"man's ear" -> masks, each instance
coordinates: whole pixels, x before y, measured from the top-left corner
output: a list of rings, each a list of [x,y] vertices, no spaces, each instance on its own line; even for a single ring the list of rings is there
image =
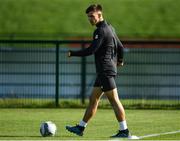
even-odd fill
[[[98,17],[101,18],[102,16],[102,12],[100,11],[98,11]]]

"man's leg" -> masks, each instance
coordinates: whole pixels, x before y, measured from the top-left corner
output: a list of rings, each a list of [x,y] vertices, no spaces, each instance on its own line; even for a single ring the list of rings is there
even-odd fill
[[[70,132],[74,133],[81,136],[83,135],[83,132],[88,122],[96,113],[100,98],[103,94],[103,93],[100,87],[94,87],[91,95],[89,99],[89,104],[87,108],[86,107],[86,111],[83,118],[78,125],[74,126],[66,126],[66,129]]]
[[[116,87],[115,89],[105,92],[105,94],[110,102],[112,106],[115,113],[115,114],[120,126],[119,132],[115,135],[111,137],[129,137],[130,135],[129,130],[128,130],[126,121],[124,108],[119,99],[117,89]]]
[[[117,120],[120,122],[125,120],[125,112],[123,106],[120,101],[118,96],[117,89],[116,87],[115,89],[105,92],[105,94],[107,97],[112,106],[116,116]]]
[[[89,104],[84,115],[83,120],[84,122],[88,123],[88,122],[96,113],[100,98],[103,94],[103,93],[100,87],[94,87],[91,95],[89,99]]]

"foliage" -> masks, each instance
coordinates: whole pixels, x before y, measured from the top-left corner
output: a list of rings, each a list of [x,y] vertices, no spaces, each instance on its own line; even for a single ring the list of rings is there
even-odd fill
[[[178,100],[154,100],[136,99],[128,99],[130,100],[125,99],[120,101],[122,102],[122,103],[126,109],[180,109],[180,104]],[[0,99],[0,108],[54,108],[56,107],[54,99]],[[85,100],[85,104],[82,104],[80,100],[81,99],[60,99],[59,102],[59,107],[57,108],[83,108],[87,107],[88,103],[88,100]],[[112,107],[107,99],[102,99],[99,104],[99,108],[104,109],[109,109]]]

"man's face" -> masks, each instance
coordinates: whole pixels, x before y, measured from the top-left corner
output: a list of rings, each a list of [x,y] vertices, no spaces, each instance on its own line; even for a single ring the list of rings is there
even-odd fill
[[[95,25],[100,21],[101,13],[97,11],[92,11],[88,13],[87,14],[89,22],[93,25]]]

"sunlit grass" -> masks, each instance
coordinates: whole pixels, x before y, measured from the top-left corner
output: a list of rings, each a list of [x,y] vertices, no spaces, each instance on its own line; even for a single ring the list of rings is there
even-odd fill
[[[79,122],[82,118],[85,109],[67,109],[62,108],[54,109],[32,109],[34,108],[28,109],[4,109],[0,108],[0,140],[61,140],[110,140],[109,136],[115,133],[118,129],[118,123],[116,120],[114,113],[112,109],[98,109],[96,116],[90,121],[85,132],[83,137],[79,137],[70,133],[65,130],[65,125],[74,125]],[[126,110],[126,116],[128,124],[129,129],[133,135],[141,136],[158,133],[162,133],[179,130],[180,120],[180,110]],[[43,121],[49,121],[49,120],[54,122],[58,128],[57,133],[55,137],[49,137],[45,138],[41,136],[39,131],[40,125]],[[178,140],[180,133],[176,133],[178,134],[160,136],[148,138],[143,138],[146,139],[157,140],[162,139],[164,140],[169,139],[174,140]]]

